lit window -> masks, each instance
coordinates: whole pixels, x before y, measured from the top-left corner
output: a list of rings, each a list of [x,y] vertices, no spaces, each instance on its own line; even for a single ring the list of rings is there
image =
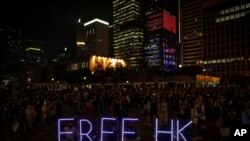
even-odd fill
[[[224,21],[224,17],[221,17],[220,21],[223,22]]]
[[[234,8],[230,8],[230,12],[234,12]]]
[[[235,14],[235,18],[239,18],[240,17],[240,13],[236,13],[238,14]]]
[[[216,23],[220,22],[220,18],[217,18],[216,21]]]
[[[237,6],[235,7],[235,11],[237,11],[241,8],[238,6]]]
[[[225,19],[225,21],[229,20],[229,16],[226,16]]]
[[[241,5],[241,8],[242,10],[246,8],[246,7],[245,3],[244,5]]]
[[[226,9],[225,12],[225,14],[229,13],[229,9]]]
[[[219,14],[224,14],[226,12],[223,10],[219,12],[221,13]]]
[[[234,19],[234,15],[230,15],[230,19]]]
[[[245,12],[242,12],[241,15],[241,17],[244,17],[245,16]]]
[[[250,8],[250,3],[247,3],[246,6],[246,8]]]

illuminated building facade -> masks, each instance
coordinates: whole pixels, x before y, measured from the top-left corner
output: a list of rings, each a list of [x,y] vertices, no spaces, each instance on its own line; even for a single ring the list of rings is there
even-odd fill
[[[88,56],[95,55],[104,56],[108,57],[109,55],[109,27],[109,23],[105,21],[98,19],[94,19],[90,21],[85,23],[84,22],[85,38],[86,42],[81,44],[85,44]]]
[[[176,25],[177,25],[175,16],[170,14],[166,9],[166,1],[160,0],[161,1],[146,0],[144,4],[145,4],[145,40],[144,38],[145,43],[144,52],[145,60],[148,66],[153,66],[157,67],[166,71],[171,71],[176,69],[177,64],[176,49],[178,40]]]
[[[21,56],[21,52],[20,54],[21,48],[20,43],[21,33],[19,29],[17,29],[9,27],[0,27],[0,50],[1,48],[0,55],[0,79],[9,79],[14,80],[18,79],[19,75],[19,64]]]
[[[130,67],[137,67],[141,64],[140,61],[142,60],[143,44],[143,26],[142,22],[141,5],[141,1],[139,0],[114,0],[113,3],[113,20],[114,24],[113,31],[114,36],[113,39],[114,53],[114,57],[119,59],[123,59],[127,62]]]
[[[92,56],[90,59],[89,63],[90,65],[89,67],[92,72],[94,72],[96,70],[106,70],[107,68],[111,68],[115,70],[117,68],[127,67],[126,66],[125,61],[121,59],[117,59],[104,57],[98,56]]]
[[[202,38],[202,20],[203,22],[202,15],[202,1],[204,0],[183,0],[182,3],[182,63],[180,64],[187,65],[192,65],[197,64],[197,61],[201,61],[203,57]]]
[[[236,74],[249,75],[250,65],[250,29],[250,2],[246,0],[242,0],[236,1],[232,0],[228,0],[228,1],[218,4],[211,5],[207,7],[204,7],[203,28],[203,35],[204,59],[203,63],[207,74],[215,76],[232,76]]]

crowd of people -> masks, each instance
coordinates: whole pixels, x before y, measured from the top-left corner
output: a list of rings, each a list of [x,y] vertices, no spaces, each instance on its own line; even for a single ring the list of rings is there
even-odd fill
[[[248,88],[222,86],[206,88],[161,88],[151,87],[109,88],[101,87],[89,89],[90,88],[82,88],[77,86],[65,89],[52,88],[37,88],[25,90],[19,90],[14,88],[4,89],[0,90],[0,95],[4,95],[4,100],[1,106],[1,112],[4,122],[8,128],[9,132],[16,132],[23,136],[31,136],[36,133],[36,129],[41,128],[43,129],[45,136],[50,136],[52,127],[56,125],[57,118],[63,116],[63,105],[69,105],[74,117],[90,115],[97,118],[105,115],[120,118],[128,116],[132,113],[136,114],[145,127],[153,128],[155,118],[159,118],[159,123],[161,127],[168,127],[170,119],[193,120],[192,132],[189,138],[198,140],[204,138],[200,131],[206,130],[207,122],[213,121],[221,135],[221,140],[228,140],[231,129],[239,125],[250,126],[250,96]],[[139,138],[135,136],[133,137],[127,137],[127,140],[135,140]],[[76,140],[76,137],[65,137],[65,140]],[[115,141],[116,137],[110,137],[110,141]],[[129,129],[133,129],[135,127],[129,126]],[[72,128],[67,126],[65,130]],[[140,129],[142,133],[144,129]]]

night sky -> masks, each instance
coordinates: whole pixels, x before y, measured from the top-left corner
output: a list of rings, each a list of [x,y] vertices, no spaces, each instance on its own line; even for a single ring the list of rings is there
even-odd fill
[[[22,32],[22,39],[30,39],[40,41],[44,43],[45,50],[47,53],[49,58],[51,58],[63,51],[63,47],[75,47],[75,26],[79,17],[85,22],[90,20],[94,18],[99,18],[107,21],[112,23],[112,0],[31,0],[6,0],[0,2],[0,18],[1,16],[0,25],[3,26],[8,26],[13,27],[20,28]]]

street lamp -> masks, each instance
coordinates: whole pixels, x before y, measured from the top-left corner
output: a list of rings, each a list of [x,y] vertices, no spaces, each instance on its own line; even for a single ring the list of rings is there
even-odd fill
[[[54,78],[51,78],[52,83],[54,80]]]
[[[179,68],[182,68],[182,66],[183,65],[179,64]]]
[[[86,77],[82,78],[85,80],[88,78]]]
[[[203,78],[204,88],[205,86],[205,73],[206,69],[204,67],[203,70]]]

